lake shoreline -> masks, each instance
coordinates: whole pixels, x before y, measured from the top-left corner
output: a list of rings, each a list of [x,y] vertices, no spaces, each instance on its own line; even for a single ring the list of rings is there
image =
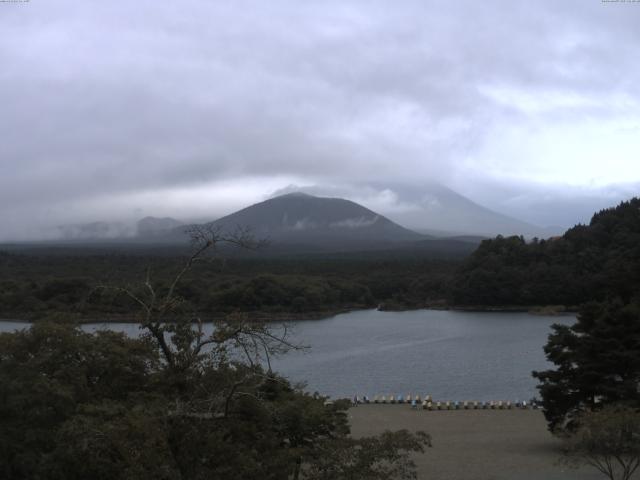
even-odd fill
[[[448,310],[464,312],[488,312],[529,313],[535,315],[554,316],[575,315],[578,311],[578,307],[574,306],[568,307],[561,305],[535,305],[523,306],[515,305],[511,306],[507,305],[490,306],[474,305],[455,305],[450,307],[440,308],[434,306],[427,308],[431,310]]]
[[[235,313],[246,315],[256,321],[268,323],[324,320],[338,315],[367,310],[385,312],[406,312],[423,310],[432,311],[445,311],[479,313],[526,313],[543,316],[575,316],[579,310],[576,306],[566,307],[561,305],[537,306],[500,305],[496,306],[470,305],[450,305],[434,304],[412,307],[392,307],[381,304],[376,308],[368,308],[363,305],[342,307],[333,309],[303,312],[284,311],[280,312],[250,311],[226,312],[217,312],[198,315],[207,322],[221,320],[227,316]],[[80,324],[107,323],[140,323],[140,316],[135,314],[112,314],[101,316],[85,316],[81,317],[69,312],[70,319]],[[46,320],[46,317],[34,317],[26,318],[19,315],[13,318],[0,318],[0,321],[28,323],[33,323]],[[55,317],[63,317],[65,313],[55,313]],[[57,321],[50,316],[50,320]]]
[[[256,321],[269,323],[299,321],[310,321],[327,319],[337,315],[342,314],[371,309],[359,307],[357,308],[348,308],[323,311],[299,312],[266,312],[262,311],[218,312],[210,314],[200,314],[201,318],[203,318],[205,323],[224,319],[227,315],[237,314],[246,315]],[[74,314],[69,314],[69,318],[79,324],[90,324],[129,323],[134,324],[141,323],[141,318],[139,315],[127,314],[96,316],[87,316],[79,317]],[[48,320],[57,321],[56,318],[47,317],[14,318],[0,318],[0,322],[13,322],[29,324]],[[64,313],[60,313],[55,316],[63,319]]]
[[[390,312],[361,310],[338,315],[319,321],[300,321],[300,317],[278,319],[292,322],[270,324],[275,334],[286,333],[290,344],[309,347],[271,358],[272,368],[293,382],[306,382],[306,391],[317,391],[332,398],[351,398],[355,395],[373,397],[377,395],[431,394],[432,398],[448,400],[505,401],[528,400],[536,395],[535,383],[529,372],[548,368],[543,349],[552,323],[569,325],[575,321],[573,317],[544,317],[523,313],[461,312],[429,310]],[[75,324],[87,333],[108,329],[135,338],[141,336],[140,323],[98,321],[91,324]],[[0,331],[11,332],[30,328],[33,324],[21,322],[0,322]],[[217,326],[214,322],[204,322],[204,335],[210,335]]]

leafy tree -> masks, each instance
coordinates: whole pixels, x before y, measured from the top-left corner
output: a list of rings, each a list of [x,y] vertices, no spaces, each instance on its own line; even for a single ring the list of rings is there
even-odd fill
[[[576,323],[572,326],[554,325],[545,350],[548,359],[556,365],[556,369],[532,373],[541,383],[538,388],[542,397],[545,416],[551,430],[571,429],[582,412],[595,409],[602,405],[616,403],[640,406],[640,307],[637,303],[623,304],[620,300],[603,303],[589,303],[582,307]]]
[[[380,478],[380,472],[386,472],[386,478],[411,478],[415,471],[407,453],[420,450],[428,443],[425,434],[386,434],[378,438],[350,439],[345,411],[350,403],[342,400],[326,406],[323,397],[308,395],[271,371],[269,357],[292,348],[285,331],[278,333],[237,313],[214,323],[212,334],[206,334],[198,316],[186,316],[189,305],[179,294],[179,283],[191,268],[222,242],[245,247],[253,245],[247,236],[222,237],[215,231],[195,231],[195,250],[169,286],[155,285],[149,275],[142,285],[114,288],[140,306],[142,337],[136,340],[114,332],[86,333],[73,324],[42,322],[18,333],[0,335],[0,477],[16,479],[164,479],[168,480],[326,478],[318,475],[331,465],[334,478]],[[325,452],[332,452],[330,465],[322,461]]]
[[[148,341],[128,339],[121,334],[110,332],[99,332],[92,336],[68,324],[41,323],[33,325],[31,329],[0,336],[0,472],[4,473],[3,478],[30,479],[44,478],[57,449],[64,448],[59,439],[59,433],[78,413],[78,407],[102,404],[127,405],[135,396],[143,394],[158,366],[157,350]]]

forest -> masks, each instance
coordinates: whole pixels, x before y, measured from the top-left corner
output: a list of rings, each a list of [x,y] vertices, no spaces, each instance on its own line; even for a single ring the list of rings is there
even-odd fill
[[[640,199],[634,198],[615,207],[597,212],[588,225],[576,225],[560,237],[529,240],[516,236],[484,240],[471,255],[449,255],[444,258],[404,251],[269,256],[254,252],[250,255],[229,255],[224,258],[213,257],[194,266],[178,287],[186,309],[210,316],[223,315],[234,311],[253,312],[266,319],[276,316],[315,318],[341,311],[363,308],[406,309],[431,307],[442,308],[530,308],[534,306],[558,306],[575,311],[584,302],[615,297],[627,302],[636,295],[640,286]],[[84,247],[14,248],[0,248],[0,317],[33,320],[63,315],[80,320],[131,319],[137,307],[129,298],[114,294],[104,287],[125,287],[148,277],[158,288],[165,287],[186,254],[184,249]]]
[[[595,214],[588,225],[578,225],[570,229],[561,237],[539,240],[526,241],[521,237],[499,237],[483,241],[479,247],[457,270],[447,295],[453,305],[554,305],[577,306],[588,301],[600,301],[612,297],[618,297],[626,302],[638,294],[640,283],[640,199],[634,198],[613,208],[603,210]]]
[[[293,314],[311,317],[326,315],[333,312],[362,308],[419,308],[429,303],[442,304],[445,300],[448,282],[460,260],[387,255],[381,256],[343,254],[311,257],[230,257],[223,261],[213,258],[199,263],[185,276],[179,287],[179,292],[185,301],[185,307],[206,315],[221,315],[233,311],[257,312],[266,318],[273,314]],[[185,256],[183,251],[157,252],[141,252],[98,250],[86,248],[82,254],[56,249],[0,252],[0,318],[37,319],[63,314],[79,319],[122,319],[135,313],[136,305],[124,296],[111,294],[101,286],[126,286],[140,281],[148,276],[160,288],[168,283]]]

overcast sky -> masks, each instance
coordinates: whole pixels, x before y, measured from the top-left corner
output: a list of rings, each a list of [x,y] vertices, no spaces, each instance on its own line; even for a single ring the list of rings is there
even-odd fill
[[[262,199],[287,186],[344,186],[354,192],[361,186],[378,185],[381,197],[370,187],[352,197],[390,212],[404,185],[414,189],[437,181],[481,204],[534,223],[566,225],[585,220],[587,212],[637,193],[640,175],[640,3],[593,0],[479,1],[239,1],[82,1],[34,0],[0,5],[0,239],[34,235],[46,226],[90,220],[132,220],[145,215],[213,218]],[[384,191],[384,181],[394,185],[396,196]]]

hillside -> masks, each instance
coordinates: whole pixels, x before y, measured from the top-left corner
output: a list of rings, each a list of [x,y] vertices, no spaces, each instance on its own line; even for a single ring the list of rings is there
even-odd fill
[[[298,248],[305,247],[315,250],[363,250],[397,246],[429,238],[405,228],[385,217],[354,202],[338,198],[324,198],[301,193],[292,193],[272,198],[248,207],[214,221],[211,225],[229,233],[239,227],[249,227],[257,239],[267,239],[275,249],[285,246]],[[185,230],[180,228],[174,231],[174,235]]]
[[[595,214],[588,225],[578,225],[570,229],[562,236],[528,243],[521,237],[499,237],[483,241],[478,249],[467,259],[454,278],[451,296],[454,304],[481,305],[558,305],[577,305],[590,300],[602,300],[608,297],[620,297],[627,302],[640,291],[640,198],[634,198],[613,208],[603,210]]]

